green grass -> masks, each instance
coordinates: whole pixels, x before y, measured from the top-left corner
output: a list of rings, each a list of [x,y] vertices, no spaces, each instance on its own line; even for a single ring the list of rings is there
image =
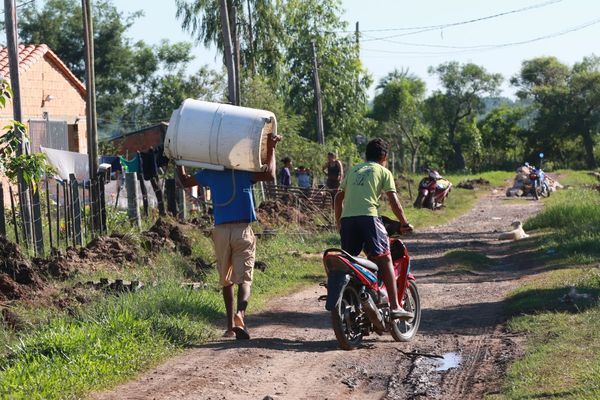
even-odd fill
[[[599,180],[588,171],[561,170],[557,170],[552,174],[558,174],[558,180],[562,185],[569,186],[577,186],[597,184],[600,183]]]
[[[90,391],[109,387],[125,380],[189,345],[202,343],[218,335],[224,327],[224,307],[216,273],[211,271],[204,279],[208,286],[205,290],[194,291],[180,286],[180,282],[194,270],[188,259],[164,253],[147,265],[132,265],[122,271],[124,275],[146,278],[147,288],[137,293],[109,296],[93,304],[76,309],[75,316],[46,314],[29,320],[27,330],[14,334],[5,329],[0,330],[0,337],[8,341],[8,350],[0,362],[0,398],[77,398]],[[325,242],[337,242],[336,234],[327,233],[304,237],[279,235],[269,240],[260,240],[256,257],[269,265],[265,272],[256,271],[249,313],[254,313],[262,309],[270,298],[322,280],[324,275],[320,260],[297,258],[291,253],[301,247],[307,251],[322,250]],[[209,239],[199,236],[194,249],[195,256],[200,255],[211,261],[212,250],[206,247]]]
[[[600,256],[600,193],[592,190],[564,190],[556,193],[546,200],[546,207],[544,211],[526,222],[524,227],[526,231],[538,229],[552,231],[538,240],[541,250],[552,253],[552,258],[562,258],[569,257],[568,261],[584,264],[596,262]]]
[[[444,224],[470,211],[482,195],[488,194],[491,187],[492,188],[506,187],[506,180],[515,177],[512,172],[495,171],[472,175],[452,175],[446,176],[454,185],[450,194],[446,200],[442,209],[433,211],[426,209],[416,209],[411,206],[417,193],[417,186],[422,176],[418,175],[410,176],[414,181],[412,192],[413,198],[411,201],[407,188],[400,189],[400,199],[408,219],[417,228]],[[475,190],[460,189],[456,186],[462,181],[468,179],[477,179],[481,177],[490,181],[490,188],[486,187]],[[382,213],[390,217],[394,217],[391,211],[387,205],[382,207]]]
[[[509,296],[507,303],[507,311],[510,317],[508,328],[514,332],[523,332],[527,334],[526,355],[511,366],[500,394],[488,397],[494,399],[528,399],[537,398],[600,399],[600,342],[597,337],[600,330],[600,270],[596,264],[600,255],[598,244],[600,238],[599,217],[600,194],[589,190],[564,190],[547,200],[545,210],[527,222],[526,229],[538,229],[543,233],[540,239],[523,242],[532,249],[546,254],[537,261],[545,263],[546,271],[534,276]],[[568,295],[574,288],[575,296]]]

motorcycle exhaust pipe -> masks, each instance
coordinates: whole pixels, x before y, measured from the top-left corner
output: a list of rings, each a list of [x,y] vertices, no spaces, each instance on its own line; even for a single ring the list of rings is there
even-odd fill
[[[359,296],[361,304],[366,313],[369,320],[374,326],[376,332],[381,332],[385,331],[385,327],[383,317],[376,306],[371,297],[366,292],[362,292]]]

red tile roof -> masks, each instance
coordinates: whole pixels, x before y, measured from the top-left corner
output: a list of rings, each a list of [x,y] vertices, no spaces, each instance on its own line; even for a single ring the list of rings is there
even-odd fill
[[[83,98],[86,96],[86,89],[84,85],[69,69],[49,47],[43,43],[39,45],[18,45],[19,61],[19,72],[22,74],[29,70],[33,64],[44,58],[58,68],[61,72],[79,92]],[[7,47],[0,47],[0,73],[5,80],[10,80],[10,73]]]

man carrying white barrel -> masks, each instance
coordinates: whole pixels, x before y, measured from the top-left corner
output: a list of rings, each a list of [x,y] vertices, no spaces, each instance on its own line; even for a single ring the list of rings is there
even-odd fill
[[[256,219],[252,187],[254,183],[261,181],[275,181],[275,163],[274,150],[277,142],[281,140],[280,136],[269,134],[267,145],[267,158],[269,162],[266,171],[260,172],[252,172],[227,169],[222,171],[208,170],[201,170],[193,176],[186,174],[184,168],[180,166],[177,170],[181,182],[184,187],[192,187],[198,185],[210,187],[213,205],[215,226],[212,235],[220,280],[222,286],[227,318],[227,329],[224,334],[225,337],[235,337],[239,339],[249,339],[250,335],[245,324],[245,313],[250,296],[255,258],[256,240],[251,225]],[[234,314],[234,285],[238,285],[237,300],[237,310]]]

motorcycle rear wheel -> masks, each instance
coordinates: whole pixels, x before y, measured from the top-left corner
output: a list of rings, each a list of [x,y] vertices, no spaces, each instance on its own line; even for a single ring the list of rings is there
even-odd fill
[[[421,317],[420,296],[415,282],[411,280],[404,294],[403,302],[405,310],[415,313],[412,319],[406,321],[400,320],[395,320],[392,324],[392,328],[391,333],[395,341],[404,342],[411,341],[417,333],[420,323]]]
[[[433,194],[430,194],[425,198],[424,205],[427,208],[433,210],[435,210],[435,200]]]
[[[413,205],[415,209],[416,208],[419,209],[423,207],[424,196],[420,193],[419,193]]]
[[[346,286],[342,292],[340,300],[336,308],[331,311],[331,317],[333,329],[337,340],[340,346],[344,350],[352,350],[356,348],[361,344],[363,336],[362,329],[360,322],[360,316],[363,314],[358,293],[352,286]]]

